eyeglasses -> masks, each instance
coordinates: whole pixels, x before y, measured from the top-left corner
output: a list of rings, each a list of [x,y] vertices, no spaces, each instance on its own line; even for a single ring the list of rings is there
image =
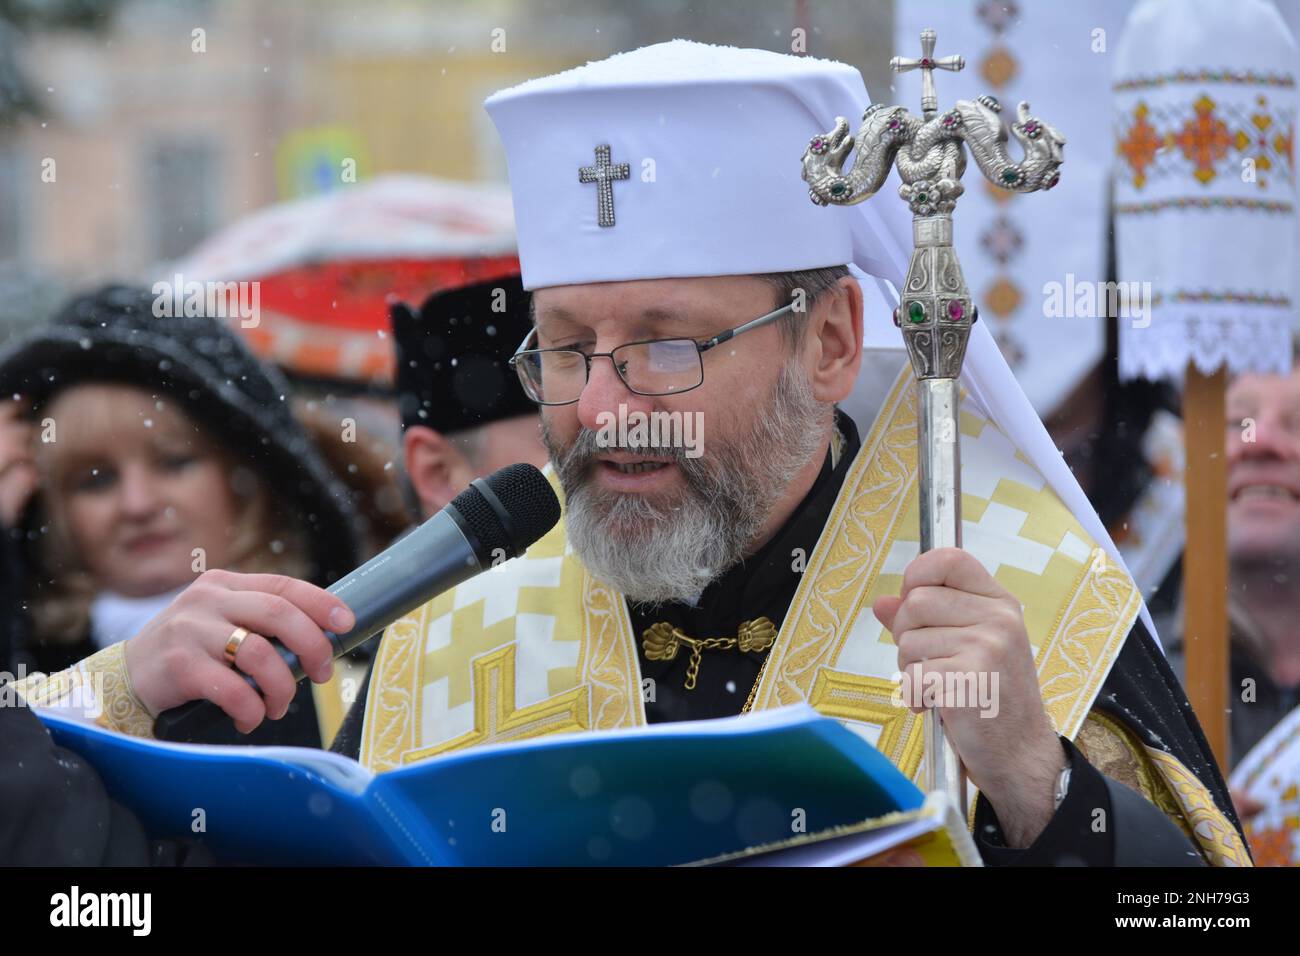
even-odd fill
[[[578,401],[589,378],[592,359],[608,357],[624,384],[635,394],[650,396],[677,394],[699,387],[703,381],[703,353],[743,333],[767,325],[795,310],[792,303],[732,329],[726,330],[703,342],[688,338],[659,339],[627,343],[605,353],[587,353],[574,349],[531,349],[526,347],[537,338],[536,328],[530,331],[510,360],[529,398],[542,405],[565,405]]]

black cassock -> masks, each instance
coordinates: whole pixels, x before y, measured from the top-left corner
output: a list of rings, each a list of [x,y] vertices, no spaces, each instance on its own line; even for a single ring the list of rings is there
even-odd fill
[[[996,815],[982,794],[977,804],[974,837],[985,863],[992,865],[1204,865],[1204,858],[1180,827],[1141,794],[1096,770],[1070,740],[1060,738],[1073,766],[1067,795],[1040,836],[1030,847],[1020,850],[1006,848]],[[741,623],[765,615],[779,628],[796,591],[804,558],[811,555],[861,441],[851,420],[842,414],[836,420],[847,445],[834,469],[829,454],[817,481],[792,517],[757,554],[731,569],[704,591],[696,606],[630,607],[633,631],[639,635],[656,622],[668,622],[694,638],[735,636]],[[1169,752],[1200,780],[1225,816],[1241,831],[1225,785],[1185,694],[1159,649],[1139,619],[1131,631],[1092,707],[1122,723],[1146,745]],[[648,661],[638,643],[642,678],[653,678],[654,699],[645,703],[649,723],[733,716],[741,712],[758,678],[765,654],[705,650],[694,689],[683,688],[690,654],[680,651],[672,661]],[[357,758],[369,678],[350,711],[331,749]],[[1105,827],[1095,827],[1098,809],[1104,812]]]

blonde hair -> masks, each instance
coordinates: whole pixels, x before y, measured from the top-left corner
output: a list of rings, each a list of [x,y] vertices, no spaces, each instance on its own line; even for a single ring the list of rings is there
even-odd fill
[[[36,452],[43,476],[49,476],[37,498],[38,534],[34,547],[35,567],[27,588],[34,639],[38,645],[67,644],[82,640],[90,630],[90,606],[100,589],[78,553],[61,496],[64,449],[74,448],[79,437],[88,433],[102,434],[122,424],[109,403],[90,403],[75,416],[62,416],[57,426],[64,431],[57,442],[39,443]],[[231,454],[218,446],[210,432],[171,401],[158,405],[158,420],[179,423],[195,443],[211,448],[220,461],[235,507],[235,520],[225,569],[246,573],[274,573],[303,578],[312,570],[304,522],[296,509],[277,499],[273,506],[271,489],[263,476],[238,463]]]

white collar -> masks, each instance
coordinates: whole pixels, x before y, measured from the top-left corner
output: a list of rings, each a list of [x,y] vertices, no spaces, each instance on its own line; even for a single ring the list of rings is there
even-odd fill
[[[107,590],[100,592],[94,599],[90,607],[91,623],[91,638],[96,647],[101,649],[135,636],[145,624],[160,612],[183,591],[184,586],[162,594],[141,598],[129,597]]]

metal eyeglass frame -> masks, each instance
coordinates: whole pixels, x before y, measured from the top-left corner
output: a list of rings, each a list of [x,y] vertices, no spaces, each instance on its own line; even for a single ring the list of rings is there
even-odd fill
[[[640,392],[628,383],[618,363],[613,360],[613,352],[623,347],[670,341],[693,341],[699,355],[744,333],[771,323],[795,310],[795,304],[791,303],[736,327],[724,331],[702,342],[684,336],[645,340],[624,343],[609,352],[588,354],[578,349],[565,348],[535,349],[525,348],[537,333],[536,327],[532,328],[507,363],[522,377],[518,365],[519,359],[526,354],[549,352],[575,352],[584,356],[586,363],[586,380],[583,387],[589,382],[592,359],[599,357],[608,357],[624,385],[634,394],[651,396],[683,394],[701,386],[703,382],[703,362],[700,363],[700,382],[689,388],[668,392]],[[581,392],[577,398],[562,402],[546,402],[535,399],[529,394],[529,398],[538,404],[553,406],[572,404],[580,400]]]

